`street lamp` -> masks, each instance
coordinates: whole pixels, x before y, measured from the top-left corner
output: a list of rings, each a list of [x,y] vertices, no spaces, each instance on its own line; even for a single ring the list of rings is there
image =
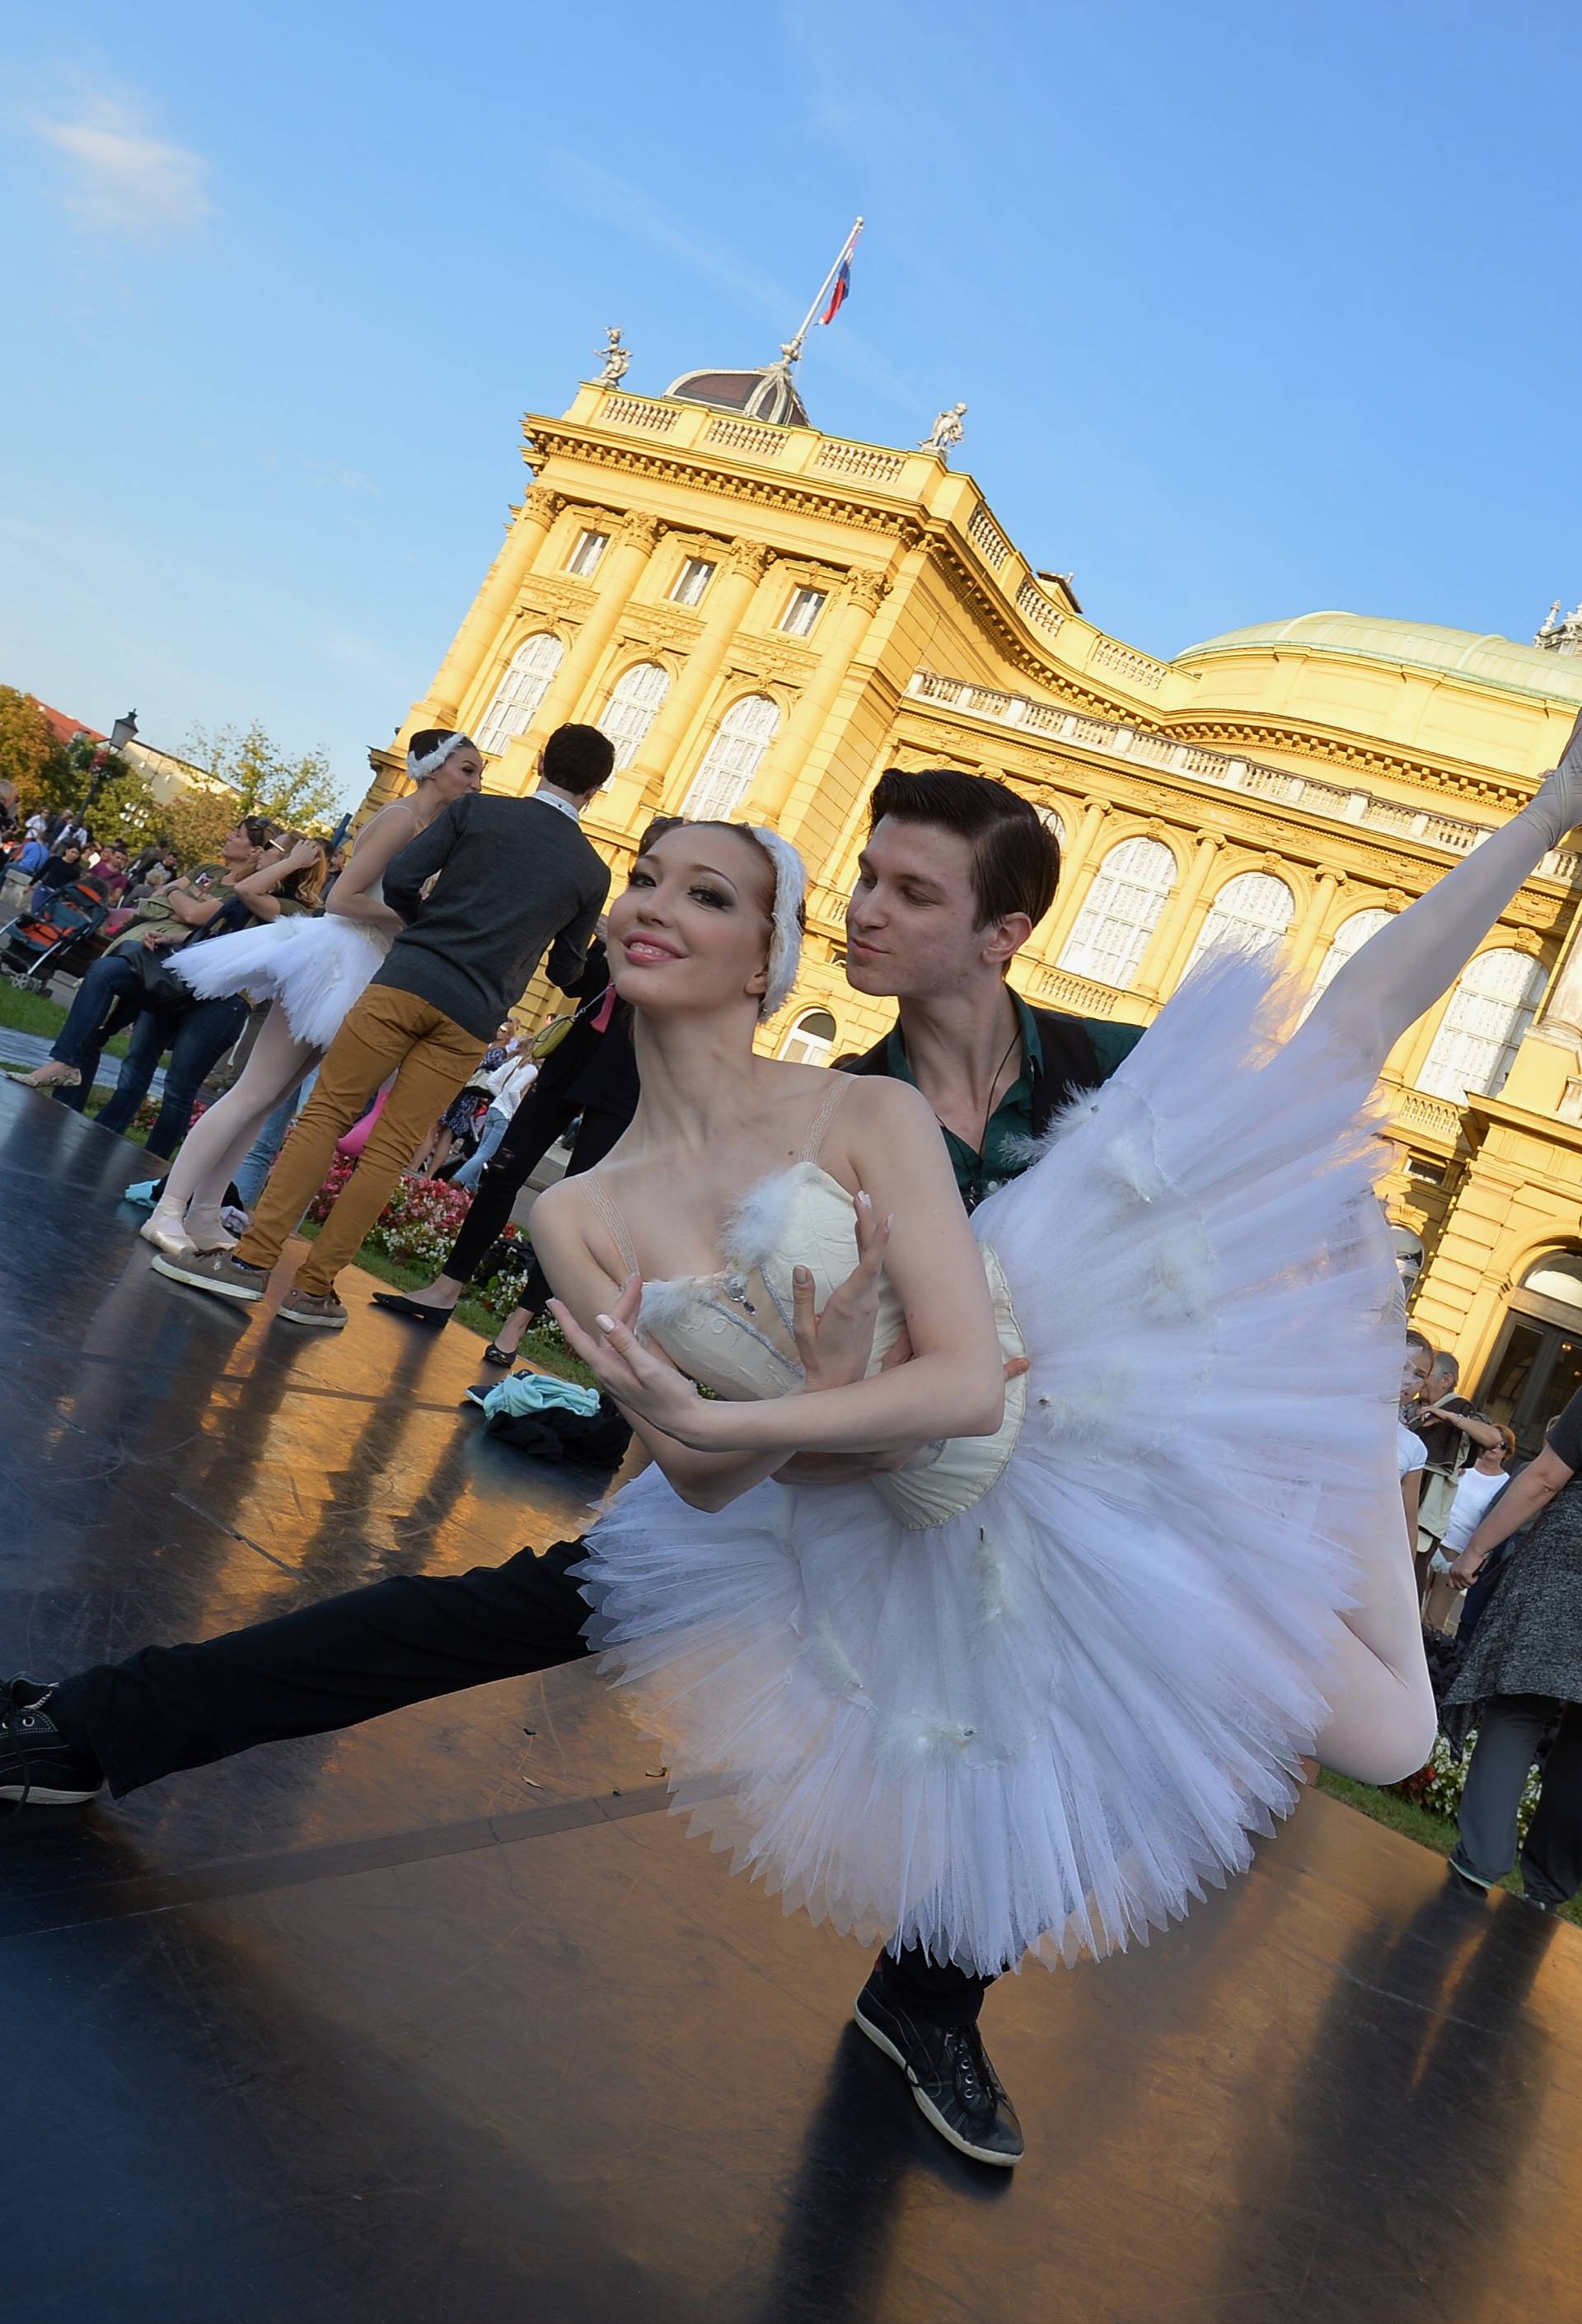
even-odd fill
[[[106,778],[106,763],[108,757],[123,755],[125,748],[137,735],[136,714],[134,710],[115,720],[107,742],[100,743],[89,761],[90,780],[81,811],[85,823],[91,813]]]

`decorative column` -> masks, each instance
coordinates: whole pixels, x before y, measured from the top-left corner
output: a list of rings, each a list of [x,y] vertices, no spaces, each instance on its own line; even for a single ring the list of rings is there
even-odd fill
[[[500,550],[411,724],[413,732],[430,724],[441,728],[455,727],[467,688],[490,661],[502,630],[514,610],[518,595],[555,521],[566,504],[565,496],[535,484],[525,496]]]
[[[1289,954],[1292,967],[1299,971],[1306,971],[1314,949],[1320,940],[1336,896],[1347,879],[1344,871],[1323,870],[1318,873],[1309,904],[1294,931],[1288,936]]]
[[[751,791],[746,809],[754,818],[785,829],[785,836],[794,839],[800,813],[786,813],[810,753],[822,732],[856,654],[890,585],[875,571],[856,571],[847,576],[843,603],[825,610],[831,625],[811,682],[806,687],[782,735],[778,737]]]
[[[1140,982],[1136,989],[1151,998],[1162,999],[1171,992],[1184,973],[1208,908],[1204,894],[1217,856],[1227,844],[1225,834],[1203,833],[1198,835],[1194,857],[1144,951],[1144,960],[1150,953],[1161,964],[1160,972],[1152,983]]]
[[[615,630],[645,570],[653,549],[668,528],[660,519],[633,512],[623,518],[597,570],[597,596],[525,733],[515,740],[533,754],[554,729],[573,718],[597,671]]]
[[[706,700],[735,632],[775,552],[752,541],[738,540],[730,547],[707,594],[704,625],[688,653],[680,673],[647,735],[636,763],[621,780],[631,785],[634,805],[652,813],[659,809],[673,771],[673,760]]]
[[[1061,880],[1053,910],[1040,932],[1039,952],[1054,967],[1094,880],[1100,859],[1097,842],[1111,810],[1108,802],[1092,796],[1083,801],[1083,818],[1074,837],[1061,851]]]

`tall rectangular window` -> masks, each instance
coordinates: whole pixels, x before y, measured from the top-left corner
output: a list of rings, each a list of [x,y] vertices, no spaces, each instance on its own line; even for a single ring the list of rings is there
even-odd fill
[[[810,634],[827,601],[827,593],[811,587],[801,587],[795,590],[782,617],[780,626],[782,632],[797,637],[805,637]]]
[[[686,606],[696,606],[701,599],[716,570],[714,561],[701,558],[690,558],[686,561],[671,594],[672,602]]]
[[[568,572],[574,576],[587,577],[594,572],[608,543],[609,536],[603,531],[588,529],[581,531],[567,567]]]

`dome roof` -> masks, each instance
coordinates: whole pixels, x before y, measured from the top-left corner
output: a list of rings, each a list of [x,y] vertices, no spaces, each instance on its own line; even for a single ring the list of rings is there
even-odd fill
[[[1177,664],[1189,664],[1213,655],[1290,645],[1314,654],[1332,654],[1459,675],[1505,690],[1582,704],[1582,658],[1567,656],[1493,634],[1481,634],[1454,628],[1337,612],[1318,612],[1226,632],[1189,648],[1174,658]]]
[[[754,370],[697,370],[680,376],[665,392],[668,398],[697,401],[770,424],[806,427],[811,425],[792,378],[790,364],[783,361]]]

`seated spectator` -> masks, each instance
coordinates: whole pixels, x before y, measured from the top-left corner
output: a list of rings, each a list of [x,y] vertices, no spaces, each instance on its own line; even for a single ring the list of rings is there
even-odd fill
[[[51,855],[38,876],[34,892],[34,909],[42,909],[47,901],[49,894],[79,880],[86,869],[81,844],[73,839],[62,844],[56,853]]]
[[[18,1078],[30,1087],[56,1090],[62,1102],[80,1111],[93,1083],[103,1045],[119,1023],[130,1022],[141,1008],[145,989],[143,977],[132,954],[134,949],[156,950],[181,943],[215,920],[229,902],[236,884],[258,870],[273,846],[274,828],[261,817],[245,817],[222,844],[220,862],[201,867],[139,908],[138,921],[87,970],[46,1063]]]
[[[99,853],[91,867],[90,876],[111,901],[118,900],[127,887],[129,878],[127,852],[124,846],[113,844]]]
[[[9,869],[27,875],[34,882],[50,860],[50,849],[41,835],[31,831],[30,835],[10,861]]]
[[[138,1014],[114,1092],[95,1118],[100,1126],[122,1135],[132,1127],[164,1051],[171,1051],[162,1099],[144,1147],[151,1157],[169,1159],[187,1133],[199,1090],[208,1075],[245,1029],[250,1002],[239,991],[206,999],[189,993],[176,1009],[145,1009]],[[324,881],[328,853],[322,843],[293,834],[270,852],[257,871],[234,883],[230,902],[190,941],[198,944],[245,924],[248,917],[265,921],[313,909]]]

